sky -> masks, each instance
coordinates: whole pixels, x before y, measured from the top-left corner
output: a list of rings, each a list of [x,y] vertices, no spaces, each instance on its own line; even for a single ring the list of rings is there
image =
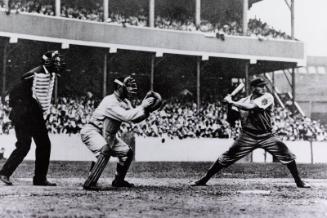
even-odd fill
[[[295,10],[295,37],[300,40],[305,42],[307,55],[312,56],[327,56],[327,0],[294,0]],[[289,34],[291,31],[291,18],[290,11],[284,0],[264,0],[253,5],[248,14],[249,18],[257,17],[266,22],[277,30],[281,30]]]

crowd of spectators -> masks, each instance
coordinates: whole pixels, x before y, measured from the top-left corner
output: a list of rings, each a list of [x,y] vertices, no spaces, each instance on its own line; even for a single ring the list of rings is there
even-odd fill
[[[12,127],[11,122],[9,118],[10,109],[8,105],[8,99],[9,98],[5,99],[3,103],[0,102],[0,134],[9,134],[9,130],[13,128]]]
[[[167,16],[156,16],[155,21],[155,27],[163,29],[168,29],[184,31],[199,31],[207,33],[213,33],[218,38],[224,40],[226,35],[243,35],[243,31],[239,22],[232,20],[228,21],[226,17],[224,23],[217,22],[213,23],[207,20],[202,20],[199,26],[195,26],[194,17],[179,15],[178,18]],[[109,18],[105,20],[103,18],[104,16],[102,4],[97,3],[91,8],[85,8],[63,4],[61,6],[61,16],[70,18],[103,22],[121,25],[127,27],[128,25],[132,26],[147,27],[149,22],[148,17],[141,8],[136,15],[126,15],[121,12],[113,12],[109,14]],[[54,1],[48,0],[37,0],[33,1],[27,0],[21,0],[17,1],[10,1],[10,10],[15,13],[24,12],[31,13],[35,13],[53,16],[55,15]],[[268,39],[291,39],[291,37],[282,31],[275,30],[275,29],[259,19],[255,18],[253,19],[249,19],[247,36],[257,37],[259,40]],[[0,6],[4,8],[4,4],[0,1]]]
[[[88,20],[102,22],[103,20],[103,11],[102,7],[98,6],[97,8],[87,8],[73,7],[63,4],[62,3],[61,10],[61,16],[64,17],[78,19],[84,20]]]
[[[256,19],[250,19],[248,23],[248,31],[251,36],[254,36],[260,38],[258,39],[268,38],[273,39],[271,38],[278,39],[288,39],[288,40],[292,39],[291,36],[287,35],[285,32],[281,31],[279,31],[270,26],[265,22],[264,22],[259,19],[255,18]]]
[[[79,132],[83,125],[87,123],[91,115],[95,108],[95,100],[92,98],[67,98],[63,97],[58,99],[58,102],[53,104],[50,109],[50,113],[47,119],[47,127],[49,132],[53,134],[75,134]]]
[[[53,16],[55,15],[54,11],[54,1],[46,0],[43,1],[39,0],[32,1],[28,0],[24,0],[16,1],[8,0],[9,4],[9,8],[6,8],[8,14],[12,12],[17,13],[23,12],[30,13],[34,13],[46,15]],[[3,9],[5,7],[4,2],[4,0],[0,1],[0,5]]]
[[[163,140],[168,139],[203,138],[235,138],[240,134],[241,126],[240,120],[236,122],[235,127],[232,128],[227,121],[227,114],[226,107],[219,102],[205,103],[198,109],[196,103],[183,101],[173,98],[164,103],[161,109],[151,114],[147,120],[137,124],[131,124],[123,123],[121,127],[121,132],[133,131],[138,135],[144,137],[159,137]],[[91,96],[81,98],[59,98],[57,102],[52,105],[47,121],[47,127],[49,132],[53,134],[77,134],[80,130],[88,121],[97,103]],[[294,115],[286,109],[276,107],[274,111],[274,131],[278,134],[285,140],[312,140],[323,141],[327,140],[327,132],[324,126],[317,121],[313,121],[309,118],[298,115]],[[5,103],[0,105],[0,134],[8,134],[13,128],[9,119],[10,108]]]
[[[235,129],[231,129],[228,122],[226,121],[227,115],[225,108],[221,104],[220,102],[204,104],[198,111],[196,104],[191,102],[183,102],[176,99],[173,99],[165,103],[162,109],[151,114],[149,118],[144,122],[133,126],[136,133],[141,136],[149,136],[167,138],[180,138],[178,139],[203,137],[210,138],[231,138],[235,133]]]
[[[327,130],[324,125],[323,125],[318,121],[312,120],[307,117],[299,115],[293,115],[289,110],[277,107],[274,112],[275,116],[274,125],[275,131],[285,140],[289,140],[293,141],[298,140],[308,140],[327,141]]]

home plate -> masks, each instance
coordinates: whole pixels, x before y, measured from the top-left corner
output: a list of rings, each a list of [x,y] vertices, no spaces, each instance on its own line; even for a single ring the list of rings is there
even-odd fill
[[[237,191],[237,193],[244,194],[253,194],[264,195],[268,195],[272,192],[271,191],[263,190],[244,190],[240,191]]]

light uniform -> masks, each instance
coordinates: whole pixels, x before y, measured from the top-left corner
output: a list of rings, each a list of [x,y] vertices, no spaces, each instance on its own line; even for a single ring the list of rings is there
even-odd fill
[[[272,154],[274,156],[283,164],[287,164],[295,160],[295,155],[291,153],[285,144],[280,140],[276,137],[272,131],[272,123],[271,118],[272,110],[274,106],[274,98],[270,93],[266,93],[261,96],[257,98],[253,99],[252,95],[241,99],[238,101],[244,103],[251,102],[257,105],[257,107],[253,109],[246,111],[240,110],[242,126],[242,131],[239,137],[228,150],[224,153],[218,158],[218,162],[223,166],[228,166],[247,155],[255,149],[261,148]]]
[[[131,148],[116,135],[120,128],[121,122],[130,122],[139,119],[145,118],[145,113],[144,108],[140,106],[133,108],[129,100],[126,99],[122,100],[118,98],[114,93],[110,95],[105,97],[98,106],[93,113],[89,123],[84,126],[81,131],[81,137],[84,144],[94,153],[96,158],[100,153],[102,148],[107,145],[110,150],[110,156],[118,157],[118,158],[122,165],[127,160],[127,154]]]

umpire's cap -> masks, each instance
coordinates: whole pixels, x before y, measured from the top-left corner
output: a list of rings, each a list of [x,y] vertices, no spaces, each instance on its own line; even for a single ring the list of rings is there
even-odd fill
[[[254,87],[259,86],[263,86],[267,85],[267,81],[265,79],[261,78],[257,78],[253,79],[250,83],[250,86]]]

